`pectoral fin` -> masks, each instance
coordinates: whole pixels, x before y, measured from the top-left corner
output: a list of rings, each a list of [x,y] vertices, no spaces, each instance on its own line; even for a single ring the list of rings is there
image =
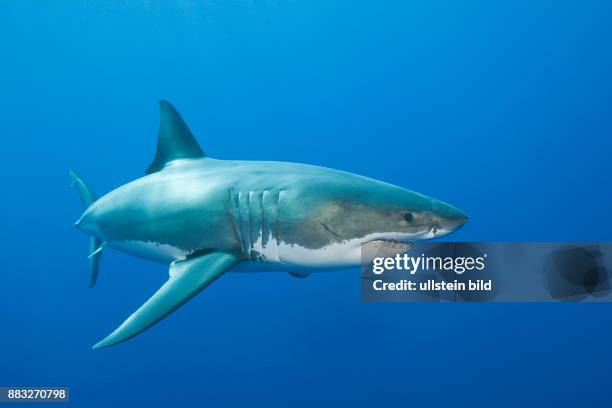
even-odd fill
[[[93,346],[94,349],[110,346],[127,340],[142,332],[167,316],[194,296],[235,265],[240,259],[234,254],[222,252],[215,252],[172,263],[170,267],[170,278],[160,289],[114,331],[104,339]]]

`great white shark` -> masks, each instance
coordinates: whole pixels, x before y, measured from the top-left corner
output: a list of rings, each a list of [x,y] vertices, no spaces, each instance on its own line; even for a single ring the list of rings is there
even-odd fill
[[[461,227],[468,219],[465,214],[447,203],[397,186],[347,172],[304,164],[264,161],[217,160],[206,155],[175,108],[167,101],[160,101],[161,117],[155,158],[143,177],[122,186],[99,198],[75,172],[70,172],[71,179],[86,210],[74,225],[91,236],[90,275],[89,287],[93,287],[97,279],[101,254],[104,248],[111,248],[169,265],[169,277],[162,287],[115,330],[92,348],[108,347],[132,338],[167,316],[228,271],[286,271],[297,277],[305,277],[312,271],[340,269],[360,265],[361,245],[373,242],[391,242],[402,251],[410,242],[444,236]]]

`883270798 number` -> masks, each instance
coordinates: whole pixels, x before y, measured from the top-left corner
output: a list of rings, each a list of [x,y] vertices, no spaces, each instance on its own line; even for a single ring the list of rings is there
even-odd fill
[[[0,387],[0,402],[51,402],[69,402],[69,389],[66,387]]]

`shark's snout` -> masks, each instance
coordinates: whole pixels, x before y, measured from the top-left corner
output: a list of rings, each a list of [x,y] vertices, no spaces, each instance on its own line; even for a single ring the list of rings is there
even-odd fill
[[[430,231],[432,237],[440,237],[451,233],[459,229],[469,220],[468,216],[459,210],[449,205],[445,204],[442,212],[440,210],[439,215],[431,226]]]

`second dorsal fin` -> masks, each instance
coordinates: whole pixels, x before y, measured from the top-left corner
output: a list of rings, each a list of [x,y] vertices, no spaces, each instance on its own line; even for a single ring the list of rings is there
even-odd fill
[[[160,124],[157,145],[157,149],[155,157],[153,161],[146,171],[147,174],[159,171],[169,162],[177,159],[198,158],[206,156],[186,124],[176,109],[168,101],[160,100]]]

